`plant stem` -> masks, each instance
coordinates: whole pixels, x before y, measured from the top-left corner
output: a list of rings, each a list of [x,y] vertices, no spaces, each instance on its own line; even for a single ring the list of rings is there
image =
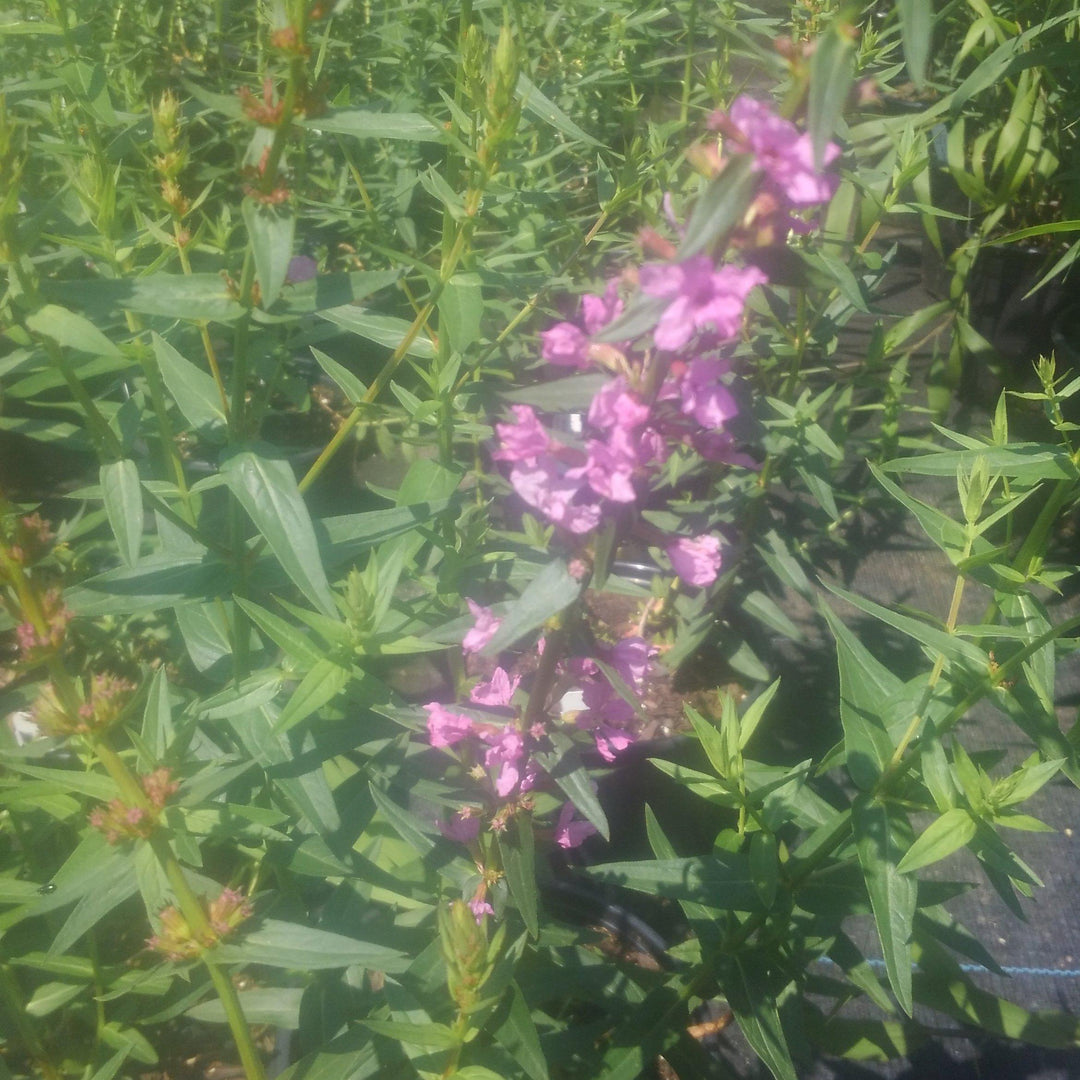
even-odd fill
[[[228,976],[214,961],[210,951],[205,951],[201,957],[221,1001],[248,1080],[264,1080],[265,1074],[236,990]],[[147,841],[166,875],[180,910],[196,937],[210,940],[217,937],[201,901],[191,889],[163,831],[156,827]],[[99,738],[92,743],[97,756],[115,783],[125,801],[146,810],[152,808],[137,779],[117,752]]]

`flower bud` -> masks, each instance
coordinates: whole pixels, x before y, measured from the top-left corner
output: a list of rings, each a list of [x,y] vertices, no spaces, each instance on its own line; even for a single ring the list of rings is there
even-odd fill
[[[165,155],[176,147],[180,134],[179,120],[180,112],[180,102],[171,90],[166,90],[151,109],[153,128],[153,138],[155,146]]]

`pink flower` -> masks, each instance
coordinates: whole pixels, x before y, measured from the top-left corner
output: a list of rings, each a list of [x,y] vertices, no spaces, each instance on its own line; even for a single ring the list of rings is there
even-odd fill
[[[635,741],[635,736],[627,730],[604,724],[600,724],[593,731],[595,743],[598,751],[605,761],[612,762],[616,759],[618,753],[624,750]]]
[[[515,462],[534,460],[554,448],[555,444],[539,421],[532,407],[525,405],[512,405],[511,410],[515,415],[516,423],[510,424],[497,423],[495,427],[501,443],[501,447],[492,454],[493,459]]]
[[[556,458],[546,455],[533,463],[515,467],[510,474],[510,481],[518,495],[529,505],[539,510],[550,520],[575,533],[584,533],[596,528],[600,521],[600,506],[593,504],[576,501],[586,486],[583,477],[584,469],[564,470]]]
[[[490,915],[494,916],[494,911],[491,905],[487,902],[478,898],[474,898],[468,902],[468,906],[472,911],[476,919],[477,924],[480,924],[485,915]]]
[[[721,564],[720,540],[716,537],[707,534],[692,539],[680,538],[665,548],[675,573],[687,584],[704,587],[710,585],[716,580]]]
[[[501,625],[502,620],[494,615],[490,609],[476,603],[470,599],[466,599],[467,604],[474,619],[474,625],[466,634],[462,642],[462,651],[467,654],[481,651],[495,635]]]
[[[654,339],[658,348],[674,351],[684,348],[698,331],[711,329],[720,340],[735,338],[741,326],[746,298],[753,288],[768,279],[757,267],[742,268],[726,265],[717,270],[708,256],[694,256],[681,263],[655,264],[642,267],[639,275],[642,291],[648,295],[671,298],[654,331]]]
[[[541,333],[542,345],[541,356],[550,363],[560,366],[582,369],[589,365],[589,338],[577,325],[567,322],[561,322]]]
[[[470,693],[470,700],[477,704],[493,706],[509,706],[520,682],[520,676],[512,680],[504,669],[497,667],[488,682],[477,684]]]
[[[692,417],[704,427],[713,429],[723,427],[726,421],[737,415],[738,409],[735,399],[729,390],[719,382],[720,376],[729,370],[729,365],[722,361],[698,358],[691,361],[680,387],[682,412]]]
[[[555,838],[558,845],[566,850],[578,847],[588,837],[597,833],[597,829],[589,821],[582,819],[575,820],[576,808],[572,802],[567,801],[563,804],[555,830]]]
[[[476,839],[479,833],[481,821],[478,815],[473,813],[474,808],[468,807],[455,813],[448,822],[436,821],[437,826],[444,837],[457,842],[467,843]]]
[[[491,768],[497,765],[502,765],[495,781],[495,789],[498,796],[504,798],[511,793],[518,784],[521,774],[519,765],[525,749],[522,733],[510,725],[499,730],[495,736],[484,738],[490,744],[484,759],[485,767]]]
[[[618,295],[618,279],[612,279],[607,284],[603,296],[585,295],[582,301],[582,314],[585,330],[588,335],[595,335],[620,315],[623,310],[623,304]]]
[[[630,503],[636,500],[637,494],[633,485],[633,477],[638,461],[625,445],[621,448],[592,438],[587,444],[588,457],[585,467],[585,473],[590,487],[596,494],[615,502]]]
[[[613,428],[628,429],[642,425],[649,419],[650,409],[627,390],[625,379],[620,376],[605,384],[595,395],[588,410],[588,421],[595,427],[607,430]]]
[[[430,746],[437,748],[444,748],[455,744],[474,732],[473,720],[467,716],[452,712],[440,703],[435,702],[423,706],[428,713],[428,726]]]
[[[609,659],[612,666],[628,687],[638,692],[642,690],[646,679],[652,668],[651,658],[657,651],[638,635],[621,639],[611,650]]]
[[[771,186],[792,206],[807,206],[827,202],[836,190],[838,178],[818,171],[814,164],[813,144],[809,134],[800,132],[794,124],[776,114],[770,105],[747,96],[740,96],[733,103],[728,114],[730,121],[741,135],[755,156],[757,165],[766,175]],[[828,166],[840,155],[839,147],[830,142],[826,148],[822,164]]]

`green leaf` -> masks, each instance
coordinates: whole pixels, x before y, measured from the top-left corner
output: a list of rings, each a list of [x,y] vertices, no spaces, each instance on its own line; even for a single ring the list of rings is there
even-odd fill
[[[314,357],[327,375],[345,395],[352,405],[357,405],[364,401],[367,390],[366,385],[362,382],[349,370],[322,351],[312,346],[311,351]]]
[[[407,1045],[434,1050],[448,1050],[459,1044],[460,1040],[448,1026],[434,1022],[422,1023],[417,1022],[374,1019],[361,1020],[364,1026],[376,1034],[382,1035]]]
[[[582,814],[593,824],[604,839],[609,839],[610,833],[605,813],[598,799],[587,769],[581,759],[579,749],[564,732],[553,730],[548,735],[554,749],[550,752],[542,751],[535,755],[547,773]]]
[[[729,159],[719,176],[710,181],[704,193],[698,198],[686,228],[686,237],[679,248],[678,256],[680,261],[701,253],[711,251],[740,221],[755,195],[759,180],[752,155],[746,154]],[[613,325],[606,328],[600,340],[620,340],[610,336],[615,329]]]
[[[752,955],[737,954],[721,962],[719,975],[725,996],[747,1041],[777,1080],[798,1080],[777,1007],[775,996],[769,984],[766,965]]]
[[[86,985],[61,982],[48,982],[37,987],[30,999],[25,1005],[25,1010],[28,1015],[37,1018],[44,1017],[67,1004],[80,994],[86,989]]]
[[[120,556],[128,566],[134,566],[138,561],[144,524],[144,519],[139,476],[135,463],[129,458],[100,466],[99,475],[106,513],[115,538]]]
[[[888,765],[896,746],[883,716],[895,703],[904,701],[904,684],[888,669],[878,661],[827,605],[822,604],[820,609],[836,639],[840,681],[840,715],[843,728],[847,768],[856,784],[864,790],[871,790]]]
[[[913,1023],[840,1017],[831,1014],[827,1019],[815,1011],[815,1020],[806,1025],[807,1032],[815,1047],[825,1054],[853,1061],[886,1062],[911,1055],[929,1040],[925,1030]]]
[[[433,849],[436,843],[426,832],[423,824],[412,814],[400,806],[376,784],[371,782],[369,788],[380,813],[403,840],[422,856]]]
[[[512,836],[508,831],[498,835],[498,846],[510,891],[530,935],[535,938],[539,934],[538,915],[538,898],[536,882],[533,829],[531,819],[519,814],[516,819],[516,827]]]
[[[337,608],[323,569],[313,526],[290,465],[285,461],[264,456],[255,450],[242,450],[232,454],[222,462],[221,471],[230,489],[249,516],[290,578],[319,611],[327,615],[337,616]]]
[[[747,856],[724,852],[709,856],[667,859],[650,861],[609,863],[586,867],[589,876],[634,890],[677,900],[688,900],[721,910],[756,911],[761,909],[761,902],[754,884]]]
[[[948,810],[920,834],[898,864],[897,869],[899,873],[909,873],[940,860],[967,844],[976,834],[978,824],[967,809],[956,807]]]
[[[278,1080],[398,1080],[398,1077],[416,1075],[410,1067],[403,1071],[403,1054],[396,1045],[390,1044],[391,1048],[379,1047],[367,1029],[353,1029],[332,1040],[319,1052],[306,1055],[279,1075]]]
[[[224,963],[251,963],[302,971],[333,969],[356,965],[389,973],[401,972],[407,969],[411,958],[395,949],[330,932],[283,921],[266,919],[257,929],[245,934],[239,943],[226,942],[216,947],[214,956]]]
[[[1077,468],[1066,451],[1040,443],[1015,443],[1005,447],[989,447],[978,450],[941,451],[891,460],[883,464],[882,469],[893,472],[932,476],[954,476],[959,468],[969,474],[980,460],[991,475],[997,473],[1029,484],[1046,479],[1076,480],[1078,476]]]
[[[1074,1016],[1050,1010],[1030,1011],[979,988],[941,947],[932,942],[924,942],[918,956],[919,970],[915,971],[913,982],[916,998],[919,1002],[959,1021],[1007,1039],[1014,1039],[1048,1048],[1073,1049],[1080,1044],[1080,1021]]]
[[[133,860],[131,854],[118,852],[103,863],[107,870],[94,875],[94,882],[78,902],[53,940],[48,951],[50,955],[63,954],[85,933],[98,923],[103,917],[138,891],[138,887]]]
[[[548,1068],[537,1030],[525,998],[516,982],[512,982],[509,989],[509,1009],[505,1019],[494,1032],[495,1040],[508,1051],[530,1080],[548,1080]],[[454,1075],[460,1077],[461,1071]]]
[[[259,288],[259,305],[264,309],[269,309],[279,295],[285,282],[292,254],[295,226],[295,215],[287,208],[263,206],[250,197],[242,202],[242,213],[250,238]]]
[[[289,1030],[296,1030],[300,1025],[300,1005],[304,990],[300,988],[282,988],[242,990],[237,995],[247,1022],[253,1024],[266,1024]],[[226,1023],[227,1019],[223,1005],[219,999],[214,998],[187,1010],[185,1015],[194,1020],[213,1023]]]
[[[301,126],[319,131],[361,138],[399,139],[414,142],[443,142],[443,133],[434,123],[417,113],[394,113],[355,109],[331,109],[322,114],[300,121]]]
[[[239,715],[268,703],[276,697],[281,686],[283,676],[280,670],[267,669],[255,673],[238,683],[232,682],[221,691],[197,702],[193,707],[196,715],[205,720],[220,720]]]
[[[740,719],[739,748],[744,750],[749,742],[780,685],[780,681],[778,677],[772,684],[759,694],[743,713]]]
[[[20,761],[14,758],[4,762],[7,768],[24,775],[58,784],[65,790],[82,794],[103,801],[107,801],[117,796],[118,792],[115,784],[110,777],[101,773],[89,771],[43,767]]]
[[[191,600],[209,600],[221,595],[229,586],[229,573],[226,565],[200,557],[163,554],[142,560],[135,568],[120,567],[84,581],[81,585],[65,591],[65,604],[77,615],[92,616],[111,614],[132,614],[169,607]]]
[[[318,274],[313,278],[296,283],[288,281],[269,312],[255,308],[252,315],[256,322],[275,323],[284,318],[309,314],[354,303],[400,280],[401,274],[398,270],[358,271],[344,273]]]
[[[858,854],[870,899],[890,983],[901,1006],[909,1016],[912,1012],[912,973],[911,932],[916,905],[918,884],[916,879],[899,872],[897,866],[903,851],[911,846],[910,829],[905,816],[895,808],[862,794],[852,805],[852,826]]]
[[[186,359],[166,341],[155,333],[152,337],[153,346],[162,378],[178,408],[188,422],[199,435],[211,441],[220,441],[227,421],[220,392],[213,378]]]
[[[144,1064],[153,1065],[158,1062],[156,1051],[146,1038],[136,1028],[124,1027],[113,1020],[99,1028],[99,1034],[102,1042],[114,1050],[122,1051],[127,1055]]]
[[[460,273],[454,275],[444,288],[438,302],[440,318],[440,331],[448,334],[451,349],[463,355],[479,340],[484,305],[481,281],[478,275],[470,273]]]
[[[250,601],[238,596],[234,600],[256,626],[285,651],[289,657],[307,668],[323,660],[322,652],[315,643],[298,629],[278,616]]]
[[[350,670],[330,659],[324,658],[317,661],[294,691],[282,712],[278,722],[278,730],[285,731],[299,723],[336,697],[347,684],[350,678]]]
[[[34,332],[49,338],[60,345],[89,355],[123,359],[123,355],[114,343],[110,340],[88,320],[58,305],[47,303],[26,318],[26,325]]]
[[[120,315],[124,310],[140,314],[195,321],[231,322],[244,314],[245,310],[231,294],[221,276],[216,273],[154,274],[139,278],[62,281],[49,281],[46,291],[67,303],[96,315]]]
[[[544,624],[547,619],[561,611],[578,598],[582,589],[582,583],[571,575],[565,561],[557,559],[546,565],[524,590],[504,617],[499,628],[482,651],[482,655],[492,656],[514,644],[527,634]]]
[[[829,590],[855,607],[889,625],[936,651],[942,653],[948,659],[965,662],[977,670],[988,671],[988,657],[981,649],[969,642],[909,616],[899,613],[845,590],[830,582],[823,582]]]
[[[447,466],[438,461],[428,458],[418,458],[410,466],[398,489],[395,500],[400,507],[431,502],[445,502],[458,488],[464,475],[457,466]]]
[[[174,732],[172,721],[167,675],[164,667],[159,667],[154,673],[148,689],[141,730],[141,738],[153,756],[153,762],[145,763],[150,767],[163,759],[166,750],[172,741]]]
[[[516,95],[521,100],[524,110],[533,114],[569,138],[599,148],[602,144],[584,131],[561,109],[543,93],[539,89],[525,73],[520,72],[516,86]]]
[[[933,0],[896,0],[900,21],[902,46],[906,63],[913,82],[917,88],[921,88],[925,82],[927,62],[929,58],[934,15],[933,8]]]
[[[775,900],[779,879],[779,855],[777,839],[772,832],[756,832],[751,839],[749,857],[750,872],[756,889],[766,909],[771,908]]]
[[[887,477],[871,462],[869,467],[876,480],[888,493],[915,516],[928,536],[951,560],[955,565],[959,562],[966,545],[966,534],[963,527],[936,508],[910,496],[901,488]]]
[[[561,378],[500,392],[499,397],[508,402],[531,405],[543,411],[554,412],[585,411],[597,393],[612,380],[606,374],[585,374]]]
[[[393,350],[397,349],[411,329],[412,324],[402,319],[391,316],[372,314],[363,308],[350,305],[318,311],[318,316],[352,333]],[[407,355],[423,359],[433,359],[434,348],[430,339],[417,335],[406,350]]]
[[[114,1055],[97,1070],[92,1075],[88,1080],[113,1080],[113,1079],[128,1056],[130,1051],[128,1047],[121,1047]]]

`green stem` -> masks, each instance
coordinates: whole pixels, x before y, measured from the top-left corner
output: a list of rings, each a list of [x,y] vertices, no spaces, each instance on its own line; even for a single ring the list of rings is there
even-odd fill
[[[684,66],[682,93],[680,109],[680,122],[685,126],[688,121],[688,114],[693,72],[693,64],[696,40],[696,28],[698,12],[698,0],[690,0],[690,9],[687,24],[687,51]]]
[[[248,1080],[266,1080],[263,1066],[256,1049],[236,990],[228,976],[214,961],[208,950],[201,957],[221,1001]],[[147,840],[166,876],[181,912],[196,937],[206,940],[217,937],[202,903],[191,889],[163,831],[156,828]],[[95,752],[119,790],[124,801],[147,810],[152,808],[135,776],[117,752],[100,739],[94,742]]]
[[[17,982],[7,964],[0,963],[0,999],[11,1019],[19,1038],[29,1055],[37,1064],[46,1080],[60,1080],[60,1073],[42,1043],[28,1017]]]

